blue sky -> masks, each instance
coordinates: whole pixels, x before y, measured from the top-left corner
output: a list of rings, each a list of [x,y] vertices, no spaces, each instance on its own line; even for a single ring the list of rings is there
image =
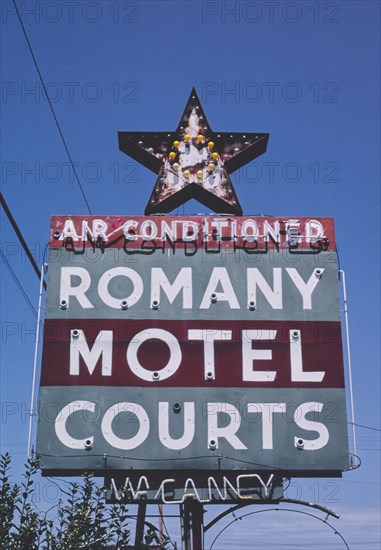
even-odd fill
[[[197,1],[73,2],[18,2],[28,36],[92,212],[99,214],[142,214],[156,176],[118,151],[118,130],[175,130],[192,86],[196,87],[213,130],[270,132],[268,153],[231,176],[246,215],[263,213],[281,216],[334,216],[341,267],[346,271],[349,308],[356,420],[360,424],[380,429],[379,302],[379,107],[379,75],[380,3],[372,1],[300,2],[201,2]],[[39,265],[49,236],[50,215],[88,213],[74,177],[11,2],[6,0],[1,4],[2,48],[2,192]],[[26,454],[27,426],[25,412],[29,407],[34,345],[35,317],[3,262],[2,266],[1,324],[2,328],[1,389],[2,410],[1,449],[14,455],[15,471],[19,474]],[[344,474],[343,480],[298,480],[289,497],[320,501],[343,516],[335,524],[352,549],[371,550],[379,545],[380,485],[380,431],[357,428],[361,469]],[[250,548],[253,532],[277,549],[282,532],[282,546],[318,548],[341,548],[340,542],[318,522],[289,513],[279,517],[269,512],[234,523],[216,543],[218,549],[231,548],[234,540],[241,548]],[[13,231],[2,212],[1,232],[2,250],[35,308],[38,300],[38,280],[21,250]],[[200,213],[204,209],[193,202],[184,206],[184,214]],[[48,494],[47,481],[41,480],[41,500]]]

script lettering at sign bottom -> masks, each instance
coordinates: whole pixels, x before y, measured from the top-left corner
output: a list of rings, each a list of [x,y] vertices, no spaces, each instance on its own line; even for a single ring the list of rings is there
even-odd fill
[[[278,500],[283,496],[282,479],[273,474],[243,473],[221,475],[217,473],[208,476],[196,474],[192,477],[185,477],[185,472],[179,472],[182,476],[164,478],[154,474],[125,476],[124,481],[120,475],[105,478],[106,496],[107,502],[161,502],[169,504],[180,504],[190,497],[202,503],[227,503],[241,501],[261,501]]]

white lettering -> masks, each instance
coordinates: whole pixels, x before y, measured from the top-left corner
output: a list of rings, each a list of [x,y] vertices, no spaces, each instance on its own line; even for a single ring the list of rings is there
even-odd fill
[[[102,357],[102,366],[101,368],[102,376],[112,376],[112,358],[113,336],[113,331],[100,331],[95,341],[91,350],[89,349],[83,330],[75,329],[70,331],[70,375],[79,375],[80,356],[82,357],[90,375],[92,375],[99,359]]]
[[[254,371],[253,366],[254,360],[272,360],[272,351],[270,350],[252,349],[252,342],[256,340],[274,340],[277,332],[276,330],[247,330],[242,332],[242,377],[243,381],[247,381],[270,382],[275,380],[276,375],[276,371]]]
[[[131,371],[143,380],[150,381],[155,380],[165,380],[174,374],[179,367],[182,359],[181,349],[178,341],[174,335],[167,331],[162,329],[147,329],[138,333],[130,343],[127,349],[127,361]],[[153,373],[153,372],[144,368],[140,363],[138,357],[138,351],[141,345],[146,341],[151,339],[159,339],[166,343],[170,352],[170,356],[167,365]]]
[[[63,241],[68,238],[78,242],[80,228],[82,227],[82,241],[89,234],[94,243],[99,237],[104,241],[109,240],[111,235],[124,235],[125,239],[130,241],[143,240],[153,241],[158,239],[163,242],[167,240],[174,244],[179,238],[184,242],[196,241],[201,233],[203,243],[225,240],[268,243],[273,240],[277,248],[281,240],[280,223],[284,224],[286,236],[283,242],[286,245],[304,243],[315,243],[324,238],[324,228],[321,222],[317,220],[265,220],[256,218],[224,219],[213,217],[200,219],[198,222],[186,219],[171,220],[170,224],[166,219],[160,221],[143,219],[131,219],[123,222],[120,218],[112,218],[112,232],[107,235],[108,223],[103,218],[92,220],[92,232],[88,226],[88,221],[76,218],[63,220],[63,227],[62,231],[57,227],[60,232],[59,240]],[[177,230],[181,224],[181,232]],[[210,227],[215,230],[209,231]]]
[[[311,412],[321,412],[323,408],[323,403],[315,402],[306,402],[297,407],[294,414],[294,420],[299,427],[305,430],[318,432],[319,436],[317,439],[311,440],[306,440],[301,438],[295,437],[294,442],[295,447],[302,445],[304,450],[317,450],[326,446],[329,440],[329,433],[327,427],[322,423],[306,419],[306,415]]]
[[[233,497],[239,497],[239,489],[234,487],[227,477],[223,476],[223,492],[220,491],[218,484],[215,479],[216,478],[210,477],[208,479],[208,486],[209,500],[213,500],[216,499],[214,495],[216,491],[218,496],[220,500],[226,500],[229,496],[228,490]],[[211,486],[214,485],[214,488]]]
[[[145,410],[142,406],[135,403],[125,402],[120,402],[109,408],[104,415],[101,425],[101,429],[103,436],[108,443],[115,448],[123,450],[129,450],[134,449],[143,443],[148,437],[150,426],[149,418]],[[122,413],[126,413],[129,415],[135,415],[139,424],[138,432],[133,436],[129,438],[121,438],[115,435],[112,426],[113,421]]]
[[[221,482],[217,482],[215,478],[211,476],[207,478],[207,498],[201,499],[197,486],[200,482],[188,477],[180,489],[180,482],[173,478],[164,479],[161,481],[158,489],[151,488],[148,480],[146,476],[141,476],[135,489],[129,477],[126,478],[123,486],[118,487],[115,479],[111,477],[109,493],[118,501],[126,499],[128,500],[156,500],[171,504],[178,504],[184,502],[185,499],[191,497],[202,503],[231,500],[254,500],[253,492],[258,495],[258,489],[262,488],[265,499],[269,496],[271,488],[274,482],[274,474],[269,475],[267,481],[258,474],[242,474],[231,480],[224,475]],[[171,493],[174,497],[176,489],[183,492],[180,500],[168,499],[165,494]],[[147,492],[151,490],[151,497]],[[241,486],[246,481],[245,487]],[[157,492],[152,495],[153,491]]]
[[[65,221],[64,227],[59,238],[59,240],[63,240],[67,238],[70,238],[74,240],[78,240],[79,238],[75,228],[74,223],[72,220],[69,219]]]
[[[194,222],[188,221],[186,222],[182,222],[182,239],[184,242],[188,242],[192,241],[196,239],[198,235],[198,224]]]
[[[262,486],[264,490],[265,494],[265,497],[268,497],[269,493],[269,488],[271,485],[272,481],[274,477],[274,473],[270,475],[268,480],[265,484],[262,478],[257,474],[244,474],[237,476],[236,482],[237,484],[237,492],[239,497],[243,499],[248,499],[246,498],[252,499],[252,497],[243,496],[241,493],[240,483],[242,479],[257,479]]]
[[[270,286],[259,270],[258,268],[247,268],[247,287],[248,301],[253,301],[257,304],[257,286],[262,292],[264,296],[273,309],[282,309],[282,268],[273,268],[273,290]]]
[[[243,237],[249,242],[255,241],[257,238],[259,234],[258,226],[256,222],[254,220],[248,219],[243,223],[241,231],[242,233],[242,237]]]
[[[228,411],[225,403],[207,403],[208,425],[208,437],[209,447],[219,448],[219,438],[225,438],[234,449],[246,450],[247,448],[235,433],[240,429],[241,417],[237,408],[232,405],[230,405],[232,412]],[[218,426],[218,417],[219,413],[224,413],[230,415],[230,421],[228,425],[221,427]]]
[[[324,229],[322,225],[319,221],[315,220],[309,220],[306,224],[306,234],[307,242],[315,242],[324,237]]]
[[[142,280],[139,274],[130,268],[126,267],[118,267],[116,268],[112,268],[108,270],[101,276],[98,286],[98,291],[99,295],[105,304],[115,309],[121,309],[121,301],[126,301],[128,308],[138,302],[142,295],[144,289]],[[132,282],[133,288],[129,295],[121,298],[116,298],[110,295],[108,288],[109,284],[116,277],[124,277],[128,279]]]
[[[171,305],[181,290],[183,291],[183,296],[182,305],[183,309],[192,309],[192,267],[182,267],[180,270],[172,285],[169,281],[162,268],[152,268],[151,273],[151,303],[155,300],[160,301],[160,289],[163,289]]]
[[[167,237],[171,242],[173,242],[177,240],[177,223],[176,221],[172,221],[170,227],[167,222],[163,220],[161,223],[161,240],[165,241]]]
[[[303,303],[303,309],[312,309],[312,303],[311,298],[314,290],[320,279],[316,274],[316,270],[314,270],[306,284],[298,272],[295,268],[285,268],[290,277],[293,282],[299,291],[302,297]],[[324,268],[320,268],[320,276],[324,273]]]
[[[262,449],[273,449],[273,422],[274,424],[273,415],[275,413],[284,413],[286,410],[286,403],[248,403],[247,409],[249,413],[252,412],[260,412],[262,416]]]
[[[159,499],[161,494],[161,500],[165,503],[181,503],[181,501],[167,500],[166,501],[165,493],[170,491],[164,487],[169,483],[175,483],[176,479],[170,478],[162,481],[156,494],[154,498]]]
[[[286,233],[288,237],[288,242],[293,245],[297,243],[301,242],[300,229],[300,221],[295,219],[290,219],[292,220],[288,220],[285,224],[286,229]]]
[[[107,241],[108,240],[107,233],[106,234],[108,226],[104,220],[100,219],[94,219],[92,225],[92,236],[93,240],[97,240],[99,238],[103,240],[103,241]]]
[[[162,444],[166,447],[173,450],[180,450],[185,448],[190,445],[194,437],[195,429],[195,404],[192,402],[184,402],[184,432],[182,436],[178,438],[172,438],[169,433],[169,402],[159,402],[159,438]]]
[[[191,478],[187,478],[185,482],[184,488],[184,492],[182,497],[181,502],[184,502],[186,498],[193,497],[191,498],[196,497],[196,499],[200,502],[201,500],[197,490],[194,482]]]
[[[115,479],[111,477],[109,493],[118,501],[126,500],[144,500],[148,497],[149,500],[157,500],[166,503],[183,503],[185,499],[191,497],[196,499],[201,503],[221,501],[236,499],[246,500],[247,499],[254,500],[253,490],[257,495],[259,487],[263,489],[263,497],[268,498],[274,479],[274,474],[269,475],[267,481],[257,474],[241,474],[231,481],[224,475],[221,482],[217,482],[215,478],[210,475],[207,479],[208,492],[206,499],[201,499],[197,486],[200,482],[188,477],[181,488],[182,494],[181,500],[167,499],[166,494],[171,493],[174,497],[176,488],[180,490],[179,482],[172,478],[163,479],[160,483],[159,487],[154,495],[150,498],[148,492],[157,490],[150,486],[149,482],[146,476],[141,476],[135,489],[129,477],[126,478],[123,486],[118,487]],[[245,487],[242,486],[245,480],[247,482]],[[249,483],[252,479],[253,483]]]
[[[205,379],[211,380],[215,379],[215,371],[214,348],[214,341],[222,341],[231,340],[232,335],[232,331],[228,330],[212,330],[192,329],[188,329],[188,339],[195,340],[204,341],[204,371]]]
[[[208,309],[212,303],[211,295],[215,294],[215,301],[227,301],[231,309],[239,309],[240,306],[227,271],[226,268],[214,267],[209,282],[204,294],[200,307],[200,309]],[[222,292],[217,292],[217,288],[219,284],[222,286]]]
[[[147,494],[150,487],[146,476],[140,476],[138,484],[136,490],[134,488],[131,482],[129,477],[127,476],[123,487],[122,494],[128,494],[131,498],[135,500],[145,496]],[[144,483],[146,489],[141,489]]]
[[[280,238],[279,221],[274,221],[274,228],[266,219],[263,224],[263,228],[264,238],[266,242],[268,241],[269,237],[270,236],[275,243],[279,243]]]
[[[92,308],[94,307],[85,295],[89,288],[91,283],[91,276],[85,268],[77,267],[61,267],[60,290],[60,304],[66,303],[69,307],[69,300],[70,296],[75,297],[78,301],[82,308]],[[80,283],[76,286],[72,286],[72,277],[76,277],[80,278]]]
[[[137,237],[136,233],[131,233],[132,229],[130,228],[132,228],[136,229],[138,225],[138,222],[133,220],[129,220],[123,224],[123,234],[124,236],[127,240],[136,241],[138,237]]]
[[[222,239],[222,232],[224,227],[228,227],[228,220],[214,220],[211,222],[211,226],[215,228],[216,228],[216,232],[217,242],[220,242]]]
[[[74,449],[85,449],[85,444],[92,445],[94,440],[93,436],[82,439],[77,439],[70,436],[67,431],[66,426],[69,417],[76,412],[85,411],[83,410],[94,412],[95,408],[95,404],[88,401],[80,400],[69,403],[62,409],[56,418],[55,423],[55,432],[58,439],[67,447]]]
[[[290,350],[291,372],[291,380],[294,382],[321,382],[325,375],[325,371],[317,371],[307,372],[303,371],[302,353],[301,338],[301,331],[299,330],[293,329],[289,331]]]
[[[147,220],[142,223],[141,228],[141,235],[143,239],[148,240],[154,240],[157,236],[157,227],[154,221],[148,220]]]

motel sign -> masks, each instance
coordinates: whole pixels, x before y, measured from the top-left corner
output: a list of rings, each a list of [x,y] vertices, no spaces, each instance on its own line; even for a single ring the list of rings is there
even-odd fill
[[[271,484],[283,476],[338,476],[349,467],[346,406],[338,288],[338,268],[333,219],[285,218],[236,216],[161,216],[52,217],[40,395],[37,451],[43,473],[74,475],[89,470],[110,479],[128,474],[127,488],[155,500],[181,502],[181,496],[203,484],[205,503],[226,483],[240,499],[252,482],[268,499]],[[173,491],[173,499],[166,496],[167,489]]]

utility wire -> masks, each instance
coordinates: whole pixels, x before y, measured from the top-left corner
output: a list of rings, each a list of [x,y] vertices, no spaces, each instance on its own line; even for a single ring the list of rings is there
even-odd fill
[[[7,267],[18,287],[28,305],[35,316],[37,317],[37,311],[36,311],[27,294],[12,268],[2,250],[0,248],[0,253],[3,260],[7,266]]]
[[[355,426],[366,429],[376,431],[381,432],[381,429],[360,424],[355,423],[354,422]],[[350,422],[347,423],[351,424]]]
[[[61,128],[50,99],[44,82],[35,56],[33,52],[32,47],[27,35],[25,27],[23,23],[15,0],[13,0],[14,7],[25,38],[31,55],[48,103],[55,122],[60,136],[63,144],[71,165],[72,169],[86,205],[91,216],[92,214],[90,207],[81,184],[65,139],[62,132]]]
[[[19,227],[10,211],[8,206],[1,192],[0,194],[0,202],[7,216],[9,221],[13,228],[27,256],[40,281],[41,278],[41,273],[39,268],[29,249],[27,244],[23,236]],[[46,291],[47,286],[45,281],[43,281],[43,285]]]

